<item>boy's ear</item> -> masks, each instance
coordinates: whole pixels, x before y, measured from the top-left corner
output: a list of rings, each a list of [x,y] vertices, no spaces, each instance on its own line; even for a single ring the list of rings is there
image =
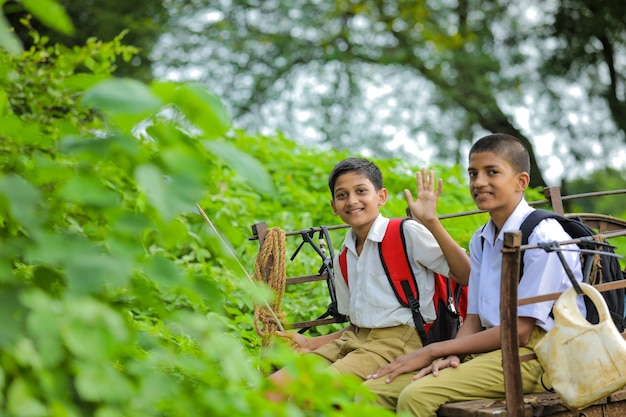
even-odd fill
[[[330,200],[330,203],[333,210],[333,212],[336,216],[338,214],[336,209],[335,206],[334,199]]]
[[[530,175],[526,172],[522,172],[518,174],[518,190],[516,191],[522,191],[522,192],[529,186],[530,180]]]
[[[378,191],[379,197],[379,206],[385,205],[387,200],[388,195],[388,191],[386,188],[382,188]]]

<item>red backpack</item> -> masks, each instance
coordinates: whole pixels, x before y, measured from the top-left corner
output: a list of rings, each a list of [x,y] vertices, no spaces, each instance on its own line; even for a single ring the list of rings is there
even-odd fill
[[[463,286],[438,273],[434,273],[435,281],[435,290],[433,299],[437,317],[435,321],[425,324],[420,312],[419,295],[415,278],[412,270],[404,236],[403,223],[409,218],[392,218],[389,222],[385,235],[379,245],[379,250],[381,262],[396,296],[400,304],[411,309],[416,328],[424,345],[434,342],[454,338],[466,315],[467,305],[467,286]],[[342,274],[348,286],[348,276],[346,256],[347,249],[344,247],[339,256],[339,262]]]

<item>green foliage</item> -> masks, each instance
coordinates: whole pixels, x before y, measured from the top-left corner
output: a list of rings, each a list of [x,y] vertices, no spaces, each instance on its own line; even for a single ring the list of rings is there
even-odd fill
[[[251,223],[259,219],[291,219],[291,224],[331,223],[330,209],[303,220],[275,200],[281,198],[284,203],[309,195],[296,205],[302,213],[319,204],[309,185],[310,174],[296,153],[314,161],[320,153],[298,148],[288,139],[254,136],[232,130],[226,110],[213,94],[194,84],[157,83],[146,85],[134,80],[111,77],[115,60],[134,51],[119,42],[90,42],[74,49],[48,45],[45,38],[35,36],[36,46],[15,56],[0,51],[0,144],[0,318],[4,324],[0,330],[0,414],[20,416],[181,416],[192,415],[231,416],[386,415],[377,407],[353,402],[354,393],[362,390],[356,380],[326,374],[317,365],[283,347],[266,358],[258,354],[260,339],[255,333],[252,320],[254,306],[271,297],[248,279],[257,243],[248,241]],[[264,375],[270,363],[285,365],[307,378],[294,385],[294,401],[286,404],[271,404],[262,396],[268,385]],[[266,169],[247,148],[271,149],[285,150],[283,169],[277,163]],[[289,182],[276,181],[290,164],[300,167]],[[323,190],[327,167],[320,167],[316,187]]]
[[[345,152],[305,148],[282,136],[263,136],[233,129],[226,109],[214,94],[196,84],[159,83],[145,84],[133,79],[111,77],[119,60],[131,60],[137,49],[122,45],[122,35],[107,43],[93,39],[72,49],[56,44],[33,32],[33,47],[16,55],[0,50],[0,316],[0,414],[20,416],[274,416],[383,416],[392,414],[364,402],[354,402],[354,394],[370,398],[356,379],[328,374],[312,357],[298,355],[278,342],[273,349],[262,350],[253,323],[254,307],[271,299],[271,292],[250,279],[259,243],[249,240],[251,224],[260,221],[289,230],[302,230],[314,226],[338,224],[329,206],[328,175],[335,163],[349,155]],[[401,190],[415,188],[413,173],[419,168],[405,160],[373,159],[383,170],[390,198],[383,211],[386,216],[403,216],[406,204]],[[474,209],[461,168],[435,167],[446,183],[440,206],[442,215]],[[289,292],[285,297],[290,319],[308,319],[324,311],[328,298],[324,284]],[[275,366],[285,366],[298,381],[289,387],[293,401],[276,405],[263,399],[269,383],[264,376]],[[445,219],[446,226],[464,247],[474,230],[485,221],[484,213],[462,219]],[[321,260],[307,247],[289,264],[290,272],[306,274],[317,271]],[[333,245],[339,248],[345,229],[333,231]],[[294,253],[300,241],[289,238],[287,253]]]

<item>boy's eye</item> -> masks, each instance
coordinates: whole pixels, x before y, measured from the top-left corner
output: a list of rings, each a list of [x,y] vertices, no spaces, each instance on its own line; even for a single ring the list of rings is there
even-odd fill
[[[345,197],[346,193],[345,195],[345,192],[338,192],[340,193],[336,193],[335,196],[337,198],[341,198]]]
[[[477,173],[473,171],[469,171],[468,174],[470,178],[478,176],[477,175]]]
[[[366,192],[368,190],[364,189],[358,189],[357,192],[358,194],[362,194]]]
[[[491,175],[495,175],[499,172],[497,170],[493,169],[492,169],[488,171],[488,174]]]

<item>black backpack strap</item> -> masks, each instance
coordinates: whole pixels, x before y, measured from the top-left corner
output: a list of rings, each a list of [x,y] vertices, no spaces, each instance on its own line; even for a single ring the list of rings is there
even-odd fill
[[[539,222],[545,219],[549,218],[553,218],[557,219],[561,216],[556,213],[546,210],[541,209],[537,209],[533,211],[525,218],[520,226],[520,230],[522,233],[522,240],[521,245],[527,245],[530,235]],[[523,253],[520,260],[520,270],[519,279],[521,279],[523,275],[524,267],[524,258]]]

